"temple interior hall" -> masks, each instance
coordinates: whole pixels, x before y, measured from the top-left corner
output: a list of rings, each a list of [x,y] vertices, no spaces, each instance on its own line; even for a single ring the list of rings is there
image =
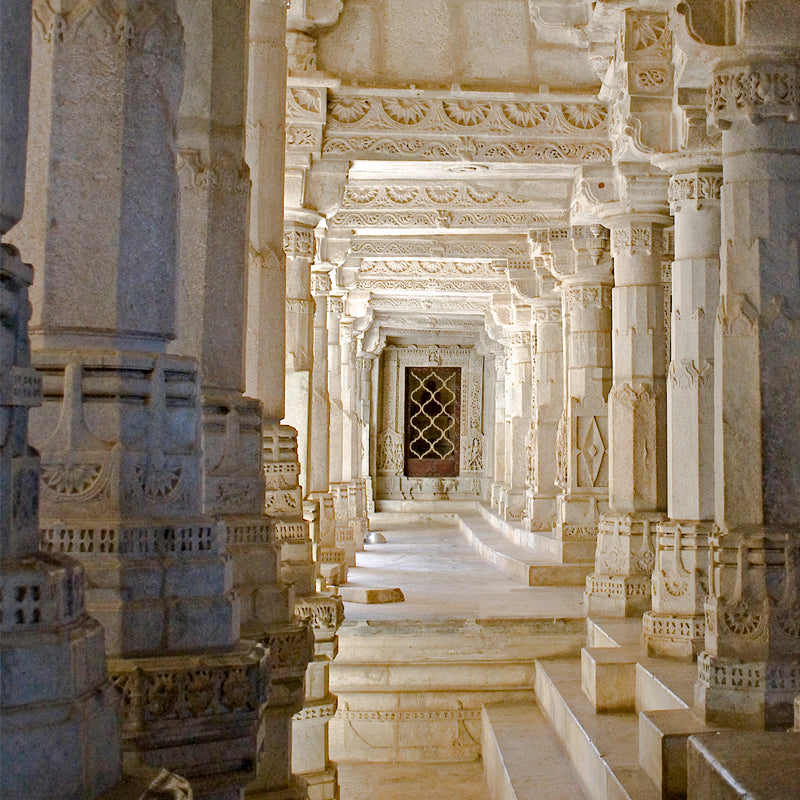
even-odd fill
[[[6,800],[782,800],[800,794],[800,0],[0,0],[0,798]]]

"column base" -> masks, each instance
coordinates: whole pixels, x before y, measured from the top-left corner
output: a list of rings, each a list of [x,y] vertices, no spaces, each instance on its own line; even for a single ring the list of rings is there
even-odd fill
[[[501,517],[508,522],[520,522],[524,517],[526,506],[525,490],[521,488],[514,489],[505,487],[500,491],[499,504],[499,512]]]
[[[664,656],[688,660],[693,660],[702,651],[704,644],[705,624],[704,615],[684,616],[674,614],[650,612],[643,614],[643,637],[646,644],[648,656]]]
[[[615,576],[594,574],[589,576],[586,583],[585,603],[588,617],[634,617],[642,614],[650,608],[651,582],[649,576]]]
[[[529,492],[526,495],[526,509],[523,519],[526,529],[532,531],[552,531],[556,524],[557,517],[556,512],[556,495],[540,495]]]
[[[304,773],[299,776],[306,785],[306,788],[308,800],[339,800],[338,768],[335,764],[331,764],[328,768],[322,771],[313,773]]]
[[[142,767],[166,768],[190,780],[195,798],[213,800],[234,799],[255,775],[255,757],[260,739],[261,709],[268,695],[269,678],[268,655],[264,648],[251,642],[243,642],[234,650],[224,653],[137,658],[108,658],[108,666],[113,682],[123,694],[123,755],[125,769],[133,772]]]
[[[800,658],[767,662],[720,658],[703,651],[698,658],[698,679],[695,685],[695,703],[697,710],[706,723],[711,725],[772,730],[785,730],[792,727],[794,719],[794,700],[800,690]]]
[[[655,526],[664,519],[659,512],[624,514],[610,512],[602,516],[598,529],[598,541],[595,560],[595,573],[587,578],[586,605],[588,615],[623,617],[639,615],[651,609],[651,577],[655,564],[655,549],[654,540]]]
[[[83,612],[83,572],[78,564],[61,556],[39,554],[4,563],[0,584],[3,614],[0,618],[0,672],[4,678],[0,700],[0,726],[2,730],[0,765],[3,798],[10,800],[36,800],[53,797],[56,786],[59,796],[94,798],[115,785],[121,776],[119,713],[119,697],[107,678],[102,627]]]
[[[600,514],[600,504],[606,502],[601,498],[593,496],[561,495],[556,498],[556,522],[553,530],[559,543],[560,558],[563,563],[585,563],[594,561],[597,543]]]

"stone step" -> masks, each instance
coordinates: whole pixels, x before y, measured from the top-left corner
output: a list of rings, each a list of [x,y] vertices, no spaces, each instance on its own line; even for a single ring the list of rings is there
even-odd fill
[[[560,563],[579,564],[594,563],[596,539],[562,539],[554,529],[532,531],[515,522],[505,520],[492,509],[482,504],[476,504],[483,519],[513,543],[531,550],[537,553],[542,552],[550,554]]]
[[[483,709],[481,738],[484,775],[489,789],[491,800],[533,800],[540,797],[549,800],[585,800],[586,796],[563,748],[534,701],[486,705]]]
[[[535,694],[540,708],[567,752],[570,761],[581,782],[589,800],[656,800],[660,794],[639,763],[639,721],[636,713],[616,713],[598,714],[581,689],[581,662],[577,660],[536,660]]]
[[[479,555],[498,569],[529,586],[583,586],[587,576],[593,572],[594,564],[565,564],[560,562],[556,556],[546,549],[526,546],[512,542],[482,517],[476,514],[464,514],[459,517],[461,530]],[[529,534],[531,538],[539,534]]]
[[[478,510],[483,520],[512,543],[538,553],[544,553],[552,556],[558,561],[559,548],[557,540],[552,530],[546,531],[531,531],[513,523],[505,520],[488,507],[480,503]]]

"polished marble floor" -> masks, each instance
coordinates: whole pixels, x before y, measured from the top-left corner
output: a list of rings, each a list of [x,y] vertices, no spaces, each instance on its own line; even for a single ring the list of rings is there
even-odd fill
[[[376,514],[371,523],[371,530],[380,531],[387,540],[384,544],[365,545],[365,550],[357,554],[357,566],[349,571],[348,584],[369,587],[400,587],[405,595],[404,603],[367,604],[345,603],[346,620],[400,620],[458,618],[559,618],[584,616],[583,589],[575,586],[527,587],[502,573],[479,557],[459,530],[452,515],[416,515],[401,523],[396,516]]]

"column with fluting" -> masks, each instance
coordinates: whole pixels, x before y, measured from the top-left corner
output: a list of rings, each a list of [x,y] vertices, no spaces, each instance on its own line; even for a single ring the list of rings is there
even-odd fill
[[[650,609],[651,575],[654,566],[656,524],[664,519],[666,508],[666,448],[665,335],[662,273],[663,229],[672,222],[666,207],[666,178],[637,165],[619,167],[619,180],[626,198],[619,207],[607,208],[606,224],[611,227],[614,264],[613,317],[613,386],[609,395],[609,436],[610,452],[609,509],[600,522],[594,573],[587,578],[587,613],[610,616],[632,616]]]
[[[651,653],[690,658],[701,650],[704,637],[704,606],[708,577],[708,538],[714,518],[714,316],[719,300],[720,195],[722,172],[709,155],[701,158],[678,154],[658,160],[660,168],[672,170],[669,188],[670,208],[675,220],[675,257],[672,266],[671,358],[667,378],[667,511],[669,519],[658,524],[652,585],[652,611],[643,615],[644,638]]]

